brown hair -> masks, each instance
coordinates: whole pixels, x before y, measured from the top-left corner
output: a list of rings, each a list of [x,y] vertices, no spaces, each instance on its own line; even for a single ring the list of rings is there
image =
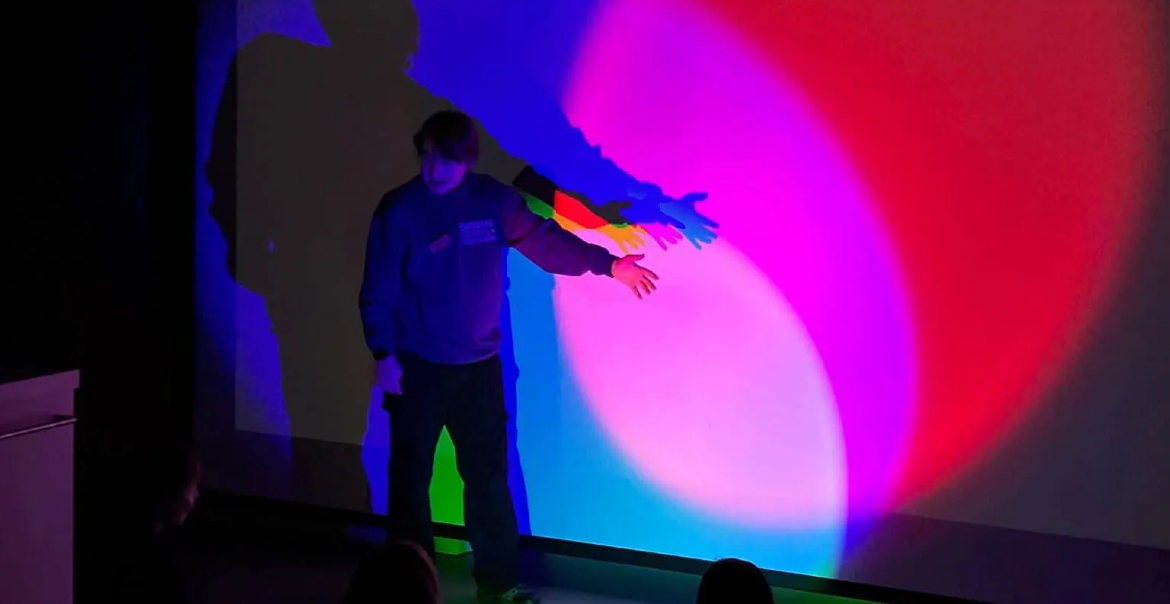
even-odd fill
[[[424,152],[426,142],[430,141],[434,148],[444,159],[472,164],[479,158],[478,134],[474,121],[464,113],[449,110],[435,113],[426,120],[414,136],[413,141],[417,153],[421,156]]]

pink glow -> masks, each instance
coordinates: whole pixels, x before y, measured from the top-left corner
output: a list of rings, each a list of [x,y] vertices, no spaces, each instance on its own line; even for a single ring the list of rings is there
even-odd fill
[[[559,323],[573,371],[581,379],[583,390],[620,448],[645,474],[672,494],[699,507],[755,525],[832,525],[840,520],[845,500],[845,460],[834,400],[814,345],[798,319],[769,281],[729,243],[718,243],[701,251],[683,245],[653,257],[653,267],[663,280],[664,289],[642,302],[607,279],[564,280],[558,283],[553,299],[563,319]]]
[[[700,252],[679,245],[665,252],[651,246],[646,263],[663,276],[661,291],[644,304],[611,283],[558,279],[556,306],[572,368],[599,419],[617,445],[646,476],[686,502],[730,520],[757,525],[819,526],[844,520],[845,508],[876,511],[888,498],[900,464],[911,415],[914,376],[908,311],[882,229],[870,213],[870,204],[823,127],[779,74],[714,17],[684,3],[664,0],[616,0],[603,7],[582,45],[574,78],[565,98],[570,118],[607,155],[636,176],[658,183],[673,197],[700,190],[711,194],[699,209],[719,223],[720,240]]]

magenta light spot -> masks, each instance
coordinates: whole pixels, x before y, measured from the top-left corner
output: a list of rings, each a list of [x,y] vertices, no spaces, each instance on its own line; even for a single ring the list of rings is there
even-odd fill
[[[720,224],[720,241],[702,250],[648,248],[647,264],[662,274],[661,291],[643,304],[607,283],[558,279],[556,308],[571,366],[591,406],[612,439],[647,478],[680,500],[728,520],[747,524],[817,528],[843,524],[847,513],[878,511],[889,496],[899,468],[912,414],[914,371],[908,310],[885,236],[845,158],[835,148],[830,134],[773,65],[711,15],[687,3],[662,0],[616,0],[603,7],[583,43],[566,101],[569,116],[588,138],[629,172],[660,184],[673,197],[700,190],[711,196],[700,208]]]
[[[619,448],[647,478],[680,499],[713,514],[760,526],[825,526],[839,522],[844,511],[846,477],[841,433],[831,389],[815,348],[799,319],[767,278],[729,243],[721,242],[699,251],[684,245],[653,257],[652,267],[663,279],[663,289],[643,302],[606,279],[566,280],[558,283],[554,297],[572,370],[578,376],[585,394]]]

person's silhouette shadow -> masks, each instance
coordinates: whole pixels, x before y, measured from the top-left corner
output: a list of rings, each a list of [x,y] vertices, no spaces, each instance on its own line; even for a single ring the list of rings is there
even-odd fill
[[[370,218],[383,193],[417,175],[418,165],[411,139],[423,120],[436,111],[455,108],[421,86],[405,72],[419,40],[418,17],[409,0],[315,0],[316,13],[330,40],[328,48],[277,35],[262,35],[241,49],[233,60],[216,116],[206,174],[214,195],[209,211],[227,241],[229,273],[239,285],[263,297],[278,345],[284,403],[289,420],[292,455],[293,499],[310,504],[368,510],[371,503],[360,449],[370,408],[382,419],[380,393],[371,394],[372,359],[364,343],[356,299],[362,279],[364,245]],[[660,190],[651,185],[626,205],[595,206],[586,200],[573,219],[598,218],[594,229],[632,221],[682,229],[693,244],[710,243],[715,225],[693,209],[700,196],[689,196],[667,208]],[[481,127],[481,154],[476,169],[506,182],[531,183],[532,194],[553,206],[552,194],[525,162],[503,151],[487,130]],[[539,130],[533,133],[578,149],[569,157],[600,157],[598,150],[578,148],[587,144],[558,111],[559,131]],[[527,498],[514,437],[509,450],[513,490],[521,532],[528,532]],[[517,369],[509,336],[504,349],[511,437],[515,435]],[[546,278],[536,299],[536,304],[551,304],[552,277]],[[386,480],[384,467],[369,476],[371,483]],[[632,182],[609,162],[608,171]]]
[[[262,35],[240,50],[234,58],[218,110],[207,173],[214,192],[210,212],[228,240],[228,269],[240,285],[262,296],[278,343],[282,389],[292,440],[293,497],[298,501],[334,507],[368,509],[369,499],[360,450],[371,400],[372,359],[365,347],[357,305],[368,222],[382,194],[418,173],[411,137],[428,114],[450,106],[420,87],[404,73],[418,37],[414,8],[407,2],[320,0],[314,5],[332,44],[326,48],[275,35]]]

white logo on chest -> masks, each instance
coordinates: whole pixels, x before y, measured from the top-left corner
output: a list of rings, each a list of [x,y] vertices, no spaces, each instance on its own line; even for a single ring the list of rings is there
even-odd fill
[[[490,220],[478,220],[474,221],[461,222],[459,225],[459,237],[461,245],[473,245],[497,242],[497,237],[494,222]]]

